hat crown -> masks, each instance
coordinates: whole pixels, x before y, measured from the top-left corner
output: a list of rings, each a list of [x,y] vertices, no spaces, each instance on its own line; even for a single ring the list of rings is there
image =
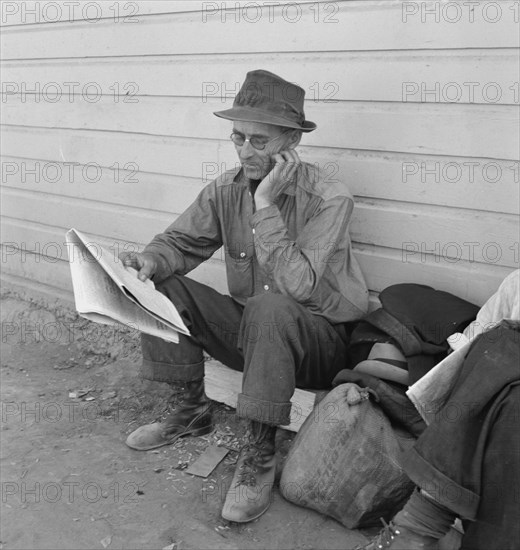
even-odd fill
[[[259,69],[247,73],[246,78],[234,100],[233,108],[213,113],[222,118],[236,121],[257,122],[298,129],[304,132],[310,132],[316,128],[316,124],[305,119],[304,107],[305,91],[298,85],[287,81],[275,74],[268,71]]]
[[[247,73],[246,79],[235,99],[233,105],[237,107],[249,107],[258,109],[262,109],[270,113],[285,117],[299,124],[303,123],[305,119],[304,111],[303,107],[304,103],[305,91],[299,86],[293,83],[289,82],[274,74],[268,71],[262,70],[255,70]]]

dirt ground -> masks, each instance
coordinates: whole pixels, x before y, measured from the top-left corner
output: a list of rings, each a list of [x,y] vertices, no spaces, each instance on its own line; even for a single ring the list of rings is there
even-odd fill
[[[7,294],[2,299],[2,343],[1,372],[2,409],[1,436],[1,476],[2,486],[1,549],[8,549],[213,549],[351,549],[377,531],[349,531],[334,520],[286,502],[276,490],[271,508],[261,518],[248,524],[231,524],[221,519],[220,512],[245,428],[236,418],[233,410],[223,405],[217,406],[217,430],[208,436],[183,439],[174,445],[147,452],[132,451],[123,444],[127,434],[160,415],[169,392],[168,385],[141,380],[138,375],[139,354],[137,335],[90,323],[63,309],[47,310]],[[207,479],[189,475],[184,471],[211,442],[227,446],[231,451]],[[294,434],[280,429],[277,436],[281,464]]]

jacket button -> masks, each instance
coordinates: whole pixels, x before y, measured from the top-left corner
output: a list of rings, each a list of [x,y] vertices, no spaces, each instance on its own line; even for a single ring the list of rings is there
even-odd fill
[[[265,284],[267,285],[264,285],[264,290],[267,290],[265,291],[269,290],[269,285]]]
[[[245,252],[241,252],[240,255],[241,258],[243,258],[247,255],[246,254]]]

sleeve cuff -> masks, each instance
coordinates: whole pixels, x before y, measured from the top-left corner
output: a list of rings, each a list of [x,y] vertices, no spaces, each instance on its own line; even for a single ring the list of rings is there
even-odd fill
[[[264,227],[266,234],[271,232],[286,228],[280,214],[278,207],[276,205],[272,205],[261,209],[254,213],[251,219],[251,226],[256,229],[261,225]]]

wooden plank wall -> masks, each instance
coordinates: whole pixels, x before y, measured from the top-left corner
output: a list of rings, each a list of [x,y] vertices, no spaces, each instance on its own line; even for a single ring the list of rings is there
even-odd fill
[[[373,295],[395,282],[422,282],[481,304],[519,262],[519,63],[518,2],[420,2],[352,0],[331,2],[206,2],[188,1],[92,2],[2,2],[2,272],[6,283],[53,297],[70,299],[71,287],[63,235],[70,226],[85,231],[115,251],[131,244],[143,246],[191,202],[203,185],[224,169],[235,166],[234,151],[227,138],[231,124],[211,114],[228,106],[248,70],[263,67],[302,85],[307,93],[306,114],[320,129],[303,138],[301,158],[322,164],[332,177],[344,179],[358,201],[351,229],[356,252]],[[221,252],[192,274],[196,279],[227,289]]]

